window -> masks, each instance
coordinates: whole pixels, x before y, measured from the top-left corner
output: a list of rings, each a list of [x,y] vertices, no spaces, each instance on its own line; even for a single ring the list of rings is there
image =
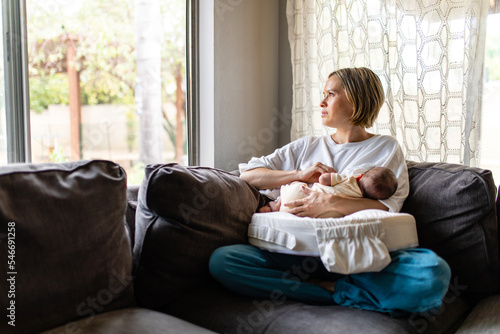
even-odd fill
[[[52,1],[52,6],[36,0],[27,0],[28,49],[30,73],[31,129],[32,162],[40,162],[103,158],[115,161],[126,169],[131,183],[138,183],[142,178],[144,163],[176,162],[186,164],[185,79],[186,25],[185,20],[186,6],[184,0],[135,1],[129,0],[98,0],[86,1],[62,0]]]
[[[16,126],[16,131],[23,134],[31,151],[23,161],[42,162],[58,162],[85,159],[108,159],[117,162],[127,171],[129,184],[141,182],[144,164],[175,162],[188,165],[188,142],[186,104],[186,6],[198,2],[194,0],[167,0],[145,1],[123,0],[52,0],[46,1],[26,0],[26,8],[10,14],[18,23],[26,18],[26,61],[29,74],[29,112],[30,128],[25,131]],[[4,156],[2,149],[9,140],[5,133],[5,111],[4,104],[0,104],[3,119],[0,117],[0,151],[0,163],[17,162]],[[25,3],[7,0],[8,4]]]

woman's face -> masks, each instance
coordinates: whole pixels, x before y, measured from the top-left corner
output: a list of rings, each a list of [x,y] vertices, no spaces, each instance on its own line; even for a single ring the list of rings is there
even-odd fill
[[[340,80],[334,75],[328,79],[325,85],[323,94],[324,98],[320,103],[322,121],[323,125],[337,129],[350,127],[353,125],[350,121],[354,111],[353,107],[348,100],[340,81]]]

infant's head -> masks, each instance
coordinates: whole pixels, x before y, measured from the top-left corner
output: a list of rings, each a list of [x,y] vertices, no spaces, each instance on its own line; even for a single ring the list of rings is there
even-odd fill
[[[386,199],[392,196],[395,192],[397,188],[397,180],[395,175],[390,169],[383,167],[375,167],[370,169],[361,177],[359,181],[359,185],[363,193],[364,197],[376,200],[381,200]]]

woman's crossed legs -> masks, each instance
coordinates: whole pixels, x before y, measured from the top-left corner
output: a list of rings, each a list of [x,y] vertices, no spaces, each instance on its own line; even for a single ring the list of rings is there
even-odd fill
[[[448,288],[451,274],[449,266],[431,250],[419,248],[408,249],[391,252],[391,263],[380,272],[374,272],[345,275],[327,272],[319,258],[315,257],[275,253],[263,250],[251,245],[233,245],[219,248],[212,255],[210,261],[210,271],[215,279],[232,291],[254,298],[269,299],[284,297],[312,304],[324,305],[335,304],[389,313],[395,316],[415,312],[421,312],[439,307]],[[335,281],[334,292],[312,282]]]

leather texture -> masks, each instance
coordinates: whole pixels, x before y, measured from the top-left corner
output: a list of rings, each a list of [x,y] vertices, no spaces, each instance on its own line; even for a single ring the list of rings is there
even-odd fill
[[[0,321],[0,333],[29,333],[42,331],[81,317],[134,305],[132,269],[132,260],[129,240],[125,231],[124,220],[126,204],[126,175],[123,169],[116,164],[108,161],[79,161],[59,164],[20,164],[0,167],[0,217],[2,229],[10,222],[15,222],[15,253],[16,269],[15,281],[16,327],[6,327],[7,321]],[[6,319],[4,314],[7,307],[6,270],[1,270],[0,300],[2,319]],[[7,263],[6,243],[1,243],[0,248],[0,263]]]
[[[448,263],[452,270],[453,279],[461,286],[463,295],[473,300],[478,300],[500,291],[499,272],[500,265],[498,237],[499,233],[495,201],[496,197],[496,190],[491,171],[454,164],[444,163],[417,163],[409,162],[410,193],[404,204],[402,211],[413,215],[416,218],[420,247],[432,249]]]
[[[219,247],[230,244],[247,243],[247,229],[253,213],[261,206],[265,205],[265,200],[261,194],[244,180],[225,171],[206,167],[186,167],[175,164],[147,165],[144,179],[139,190],[136,217],[135,244],[133,252],[134,258],[136,296],[140,305],[145,307],[156,308],[181,297],[186,293],[205,284],[212,279],[208,270],[208,263],[211,253]]]
[[[41,334],[69,333],[92,334],[169,334],[209,334],[214,332],[200,327],[185,321],[166,314],[143,308],[134,307],[124,309],[100,314],[92,318],[85,318],[43,333]]]

